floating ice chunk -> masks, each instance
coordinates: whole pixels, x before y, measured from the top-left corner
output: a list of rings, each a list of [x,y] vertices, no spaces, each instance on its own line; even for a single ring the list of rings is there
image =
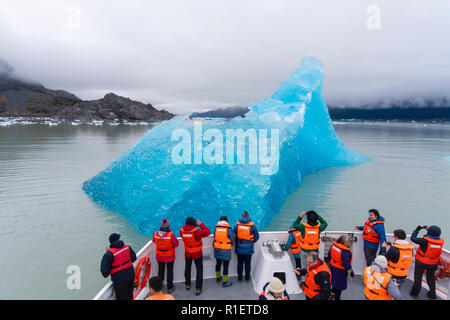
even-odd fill
[[[300,187],[306,175],[331,166],[352,165],[371,160],[369,158],[345,147],[336,134],[321,92],[323,73],[323,64],[315,58],[307,57],[302,60],[300,65],[272,96],[252,105],[245,118],[238,117],[228,121],[190,119],[186,116],[178,116],[160,123],[148,131],[142,139],[94,177],[83,183],[83,190],[94,200],[111,210],[122,214],[141,231],[150,235],[159,228],[160,221],[167,217],[175,234],[183,225],[187,216],[195,216],[212,229],[221,215],[227,216],[232,224],[236,222],[244,210],[248,211],[252,220],[261,229],[281,207],[288,196]]]

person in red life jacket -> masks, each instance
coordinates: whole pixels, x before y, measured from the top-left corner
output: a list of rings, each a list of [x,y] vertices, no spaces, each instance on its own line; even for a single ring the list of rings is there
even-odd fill
[[[418,226],[411,235],[411,241],[419,245],[419,247],[416,252],[415,259],[414,282],[410,292],[411,296],[416,297],[419,295],[421,288],[421,283],[424,272],[427,271],[426,278],[429,288],[427,295],[430,299],[436,299],[436,291],[435,274],[444,243],[444,239],[440,238],[441,230],[438,226]],[[420,230],[425,229],[427,230],[427,234],[421,238],[417,237]]]
[[[342,234],[331,246],[328,255],[327,259],[330,265],[329,267],[331,274],[331,286],[332,284],[331,295],[332,299],[336,300],[340,300],[341,295],[342,291],[347,288],[347,279],[349,274],[352,279],[355,275],[352,269],[352,253],[350,249],[350,239],[346,236]]]
[[[279,278],[275,277],[272,278],[272,279],[263,286],[263,290],[260,295],[259,294],[258,300],[289,300],[289,296],[282,282]]]
[[[390,244],[390,248],[386,252],[385,256],[388,262],[387,271],[389,272],[399,285],[399,289],[405,281],[408,275],[408,269],[412,262],[413,255],[413,251],[414,247],[406,240],[406,232],[401,229],[397,229],[393,231],[394,238],[394,242]],[[387,247],[388,243],[384,243],[382,247]]]
[[[117,300],[133,300],[133,295],[135,271],[134,270],[133,263],[137,258],[135,253],[132,248],[124,244],[120,239],[120,234],[112,233],[109,238],[110,245],[109,248],[102,258],[100,267],[102,275],[106,278],[110,275]]]
[[[306,300],[328,300],[330,296],[331,290],[331,273],[328,266],[325,262],[321,260],[316,252],[310,252],[306,257],[306,261],[307,269],[299,269],[293,270],[298,274],[302,275],[306,275],[305,280],[300,286],[304,292]]]
[[[243,281],[244,264],[245,266],[245,281],[250,281],[251,263],[251,259],[254,252],[254,243],[258,241],[259,237],[259,233],[255,225],[251,220],[247,211],[244,211],[241,217],[233,229],[234,234],[236,239],[235,247],[235,251],[238,259],[237,271],[238,277],[238,281]]]
[[[151,296],[145,299],[146,300],[175,300],[173,296],[169,294],[165,294],[162,292],[163,288],[163,281],[157,276],[155,277],[151,277],[148,281],[149,286],[150,288]]]
[[[370,300],[402,300],[402,296],[397,283],[387,271],[388,262],[385,256],[379,254],[376,258],[371,265],[365,268],[363,276],[363,280],[365,287],[364,291],[364,295],[365,299]]]
[[[218,283],[222,282],[222,287],[225,288],[231,286],[232,282],[228,280],[228,273],[229,263],[231,259],[231,251],[234,244],[234,236],[233,238],[231,227],[228,222],[228,218],[226,216],[222,216],[217,224],[215,228],[214,235],[214,255],[216,259],[216,265],[215,269],[216,273],[216,279]],[[221,267],[223,263],[223,278],[221,275]]]
[[[293,227],[301,232],[300,242],[301,252],[300,250],[301,265],[306,267],[305,261],[307,256],[310,252],[314,252],[318,253],[319,249],[320,241],[320,233],[326,229],[328,225],[327,223],[319,214],[312,210],[308,211],[303,211],[294,223]],[[302,220],[306,215],[306,222],[302,222]]]
[[[211,232],[205,225],[198,220],[196,220],[192,217],[187,217],[185,225],[180,229],[180,235],[183,240],[185,248],[185,258],[186,262],[185,267],[185,282],[186,290],[190,290],[191,284],[191,271],[192,261],[194,261],[196,269],[196,295],[200,295],[202,291],[203,277],[203,262],[202,249],[203,245],[202,238],[209,236]]]
[[[173,284],[173,270],[175,258],[175,248],[178,247],[179,243],[175,235],[171,232],[170,228],[170,224],[167,219],[163,219],[160,225],[160,229],[153,234],[152,240],[156,246],[156,259],[158,262],[158,277],[162,280],[164,280],[165,270],[167,265],[167,292],[169,293],[176,289]]]
[[[364,250],[365,258],[366,262],[366,266],[370,266],[373,261],[377,255],[378,249],[380,249],[380,254],[383,255],[386,253],[386,248],[382,246],[386,241],[386,237],[384,225],[385,220],[379,213],[378,209],[369,209],[369,216],[364,225],[365,226],[355,226],[356,230],[363,230]]]

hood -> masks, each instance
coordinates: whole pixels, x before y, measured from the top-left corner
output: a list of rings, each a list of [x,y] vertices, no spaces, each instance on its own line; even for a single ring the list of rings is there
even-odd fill
[[[187,224],[183,226],[183,229],[187,231],[189,231],[197,227],[190,225]]]
[[[117,240],[113,242],[110,246],[110,248],[122,248],[124,246],[124,242],[121,240]]]

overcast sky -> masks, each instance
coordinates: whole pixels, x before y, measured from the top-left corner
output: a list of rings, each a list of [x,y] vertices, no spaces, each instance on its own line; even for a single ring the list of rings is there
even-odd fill
[[[450,0],[388,0],[384,1],[350,0],[270,0],[223,0],[179,0],[135,1],[131,0],[47,1],[0,0],[0,57],[11,65],[17,74],[37,81],[52,89],[65,89],[84,99],[98,99],[111,92],[178,113],[235,105],[247,106],[273,94],[281,82],[298,66],[302,56],[315,56],[325,64],[325,74],[323,91],[327,104],[340,103],[358,104],[379,99],[419,96],[450,96]]]

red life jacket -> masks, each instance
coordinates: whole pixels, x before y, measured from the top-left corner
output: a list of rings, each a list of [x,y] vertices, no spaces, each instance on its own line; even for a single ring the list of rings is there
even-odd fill
[[[290,247],[292,253],[295,254],[300,253],[301,249],[301,243],[302,235],[300,231],[294,228],[292,229],[291,229],[287,232],[293,232],[293,234],[295,238],[296,244],[292,243]]]
[[[311,299],[318,295],[322,290],[319,285],[315,282],[315,275],[316,275],[321,272],[326,272],[329,274],[330,280],[331,282],[331,273],[329,269],[327,264],[320,260],[319,261],[318,263],[322,263],[317,267],[318,266],[309,267],[307,268],[307,272],[305,280],[305,285],[303,290],[306,296]]]
[[[197,241],[195,238],[194,234],[197,229],[195,227],[188,231],[184,230],[184,226],[180,231],[180,234],[183,240],[185,247],[185,251],[188,253],[196,253],[202,250],[203,244],[202,240]]]
[[[251,220],[248,224],[244,224],[238,221],[237,224],[237,238],[240,240],[244,240],[253,241],[254,239],[254,235],[250,233],[251,228],[254,224]]]
[[[153,236],[155,240],[156,248],[156,254],[157,256],[166,257],[171,257],[175,255],[175,249],[173,245],[172,238],[172,232],[166,232],[163,237],[159,235],[159,231],[156,231]]]
[[[111,266],[110,273],[112,275],[118,272],[132,267],[133,265],[131,259],[130,250],[128,246],[125,245],[121,248],[109,248],[108,251],[112,253],[114,257],[114,258],[113,262]]]
[[[346,251],[350,253],[350,263],[352,260],[352,253],[350,249],[346,246],[335,241],[332,245],[330,249],[331,259],[329,264],[339,269],[345,270],[345,268],[343,264],[342,255],[343,252]]]
[[[231,241],[228,237],[228,229],[232,229],[231,228],[228,224],[217,224],[216,227],[214,238],[214,248],[221,249],[231,249],[232,247]]]
[[[365,223],[364,225],[363,232],[363,239],[370,242],[377,244],[381,243],[380,242],[380,237],[378,233],[372,228],[376,224],[384,224],[384,220],[372,220],[368,219]]]
[[[428,241],[428,245],[426,250],[424,253],[421,249],[421,247],[418,248],[416,252],[415,259],[425,264],[433,265],[438,263],[442,250],[445,241],[442,239],[434,239],[427,236],[422,237]]]

